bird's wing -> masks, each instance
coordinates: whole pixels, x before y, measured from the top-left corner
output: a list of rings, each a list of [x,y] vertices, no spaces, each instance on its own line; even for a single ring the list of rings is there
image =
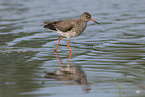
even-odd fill
[[[60,21],[54,25],[57,29],[63,32],[65,32],[69,31],[73,28],[73,24],[69,21],[71,20],[62,20]]]
[[[55,21],[45,22],[46,26],[45,24],[44,28],[55,31],[59,30],[63,32],[65,32],[69,31],[73,28],[74,24],[72,21],[72,19],[67,20]],[[73,21],[76,21],[78,19],[73,19]]]
[[[47,22],[43,22],[47,25],[44,25],[44,28],[48,29],[52,31],[57,31],[56,27],[55,29],[55,24],[60,21],[49,21]]]

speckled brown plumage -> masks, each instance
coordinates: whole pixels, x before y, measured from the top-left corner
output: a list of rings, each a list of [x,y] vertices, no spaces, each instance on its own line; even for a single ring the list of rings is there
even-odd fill
[[[87,22],[90,20],[95,22],[97,23],[99,22],[94,21],[96,20],[91,19],[91,15],[87,12],[84,12],[79,19],[70,19],[57,21],[53,21],[43,22],[45,23],[44,28],[48,29],[52,31],[55,31],[59,34],[63,36],[59,39],[60,42],[61,38],[66,37],[67,37],[69,41],[69,37],[75,37],[81,34],[85,29],[87,25]],[[68,46],[70,48],[71,52],[72,51],[70,47],[69,46],[69,43]],[[55,51],[57,48],[56,46]]]

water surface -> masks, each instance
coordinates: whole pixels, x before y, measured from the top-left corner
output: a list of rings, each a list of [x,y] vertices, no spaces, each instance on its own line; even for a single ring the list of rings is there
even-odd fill
[[[91,97],[95,96],[110,97],[144,97],[145,93],[145,21],[145,6],[144,8],[145,0],[85,0],[79,1],[75,0],[71,1],[67,0],[19,0],[0,0],[0,88],[0,97],[68,97]],[[81,14],[86,11],[90,12],[92,14],[92,18],[100,23],[100,26],[90,21],[86,30],[79,36],[74,38],[70,38],[70,45],[74,52],[72,54],[69,60],[66,60],[70,54],[70,50],[67,47],[67,38],[62,38],[56,54],[54,49],[60,36],[56,33],[43,28],[43,22],[45,21],[66,19],[75,18],[79,18]],[[68,69],[68,61],[70,66]]]

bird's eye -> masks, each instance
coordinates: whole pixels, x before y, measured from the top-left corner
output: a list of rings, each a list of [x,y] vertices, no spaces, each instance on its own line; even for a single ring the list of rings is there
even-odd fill
[[[85,16],[88,18],[90,18],[90,16]]]

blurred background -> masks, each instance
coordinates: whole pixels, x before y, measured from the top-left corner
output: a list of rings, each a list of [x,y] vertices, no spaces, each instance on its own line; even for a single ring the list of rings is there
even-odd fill
[[[0,97],[75,97],[91,97],[95,96],[110,97],[145,97],[145,5],[145,0],[70,0],[0,0]],[[71,51],[67,47],[67,39],[63,38],[61,41],[57,52],[54,52],[54,49],[60,36],[61,35],[43,28],[43,22],[46,21],[58,20],[74,18],[79,18],[81,14],[86,11],[89,12],[94,20],[98,21],[101,25],[98,25],[90,21],[86,30],[79,36],[70,39],[70,45],[74,52],[68,61],[67,59]],[[69,63],[70,67],[67,67]]]

